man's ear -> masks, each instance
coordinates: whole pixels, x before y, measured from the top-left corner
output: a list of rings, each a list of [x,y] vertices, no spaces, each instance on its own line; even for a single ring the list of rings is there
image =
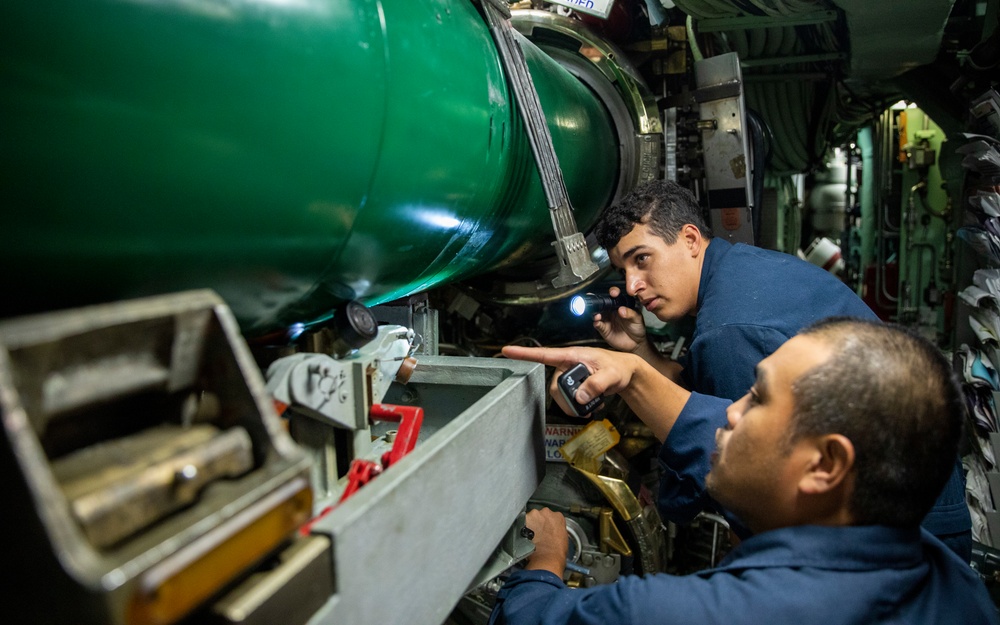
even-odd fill
[[[685,242],[694,257],[698,255],[704,250],[706,242],[700,230],[694,224],[684,224],[679,232],[679,238]]]
[[[815,439],[811,458],[806,470],[800,479],[799,488],[801,492],[809,494],[819,494],[833,490],[842,484],[853,470],[855,459],[855,450],[852,442],[847,437],[840,434],[827,434]]]

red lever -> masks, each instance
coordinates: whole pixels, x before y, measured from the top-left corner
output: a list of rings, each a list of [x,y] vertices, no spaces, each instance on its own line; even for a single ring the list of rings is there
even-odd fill
[[[348,484],[338,503],[345,500],[383,471],[406,455],[415,447],[423,418],[423,408],[385,404],[373,404],[369,417],[373,421],[385,421],[399,423],[398,431],[391,450],[384,453],[381,458],[381,466],[369,460],[354,459],[347,474]]]
[[[354,493],[382,471],[381,467],[369,460],[356,459],[351,462],[347,476],[348,484],[339,501],[342,502]]]
[[[333,506],[328,506],[300,529],[301,535],[308,535],[313,524],[328,514],[338,505],[351,496],[392,464],[398,461],[415,448],[423,418],[423,408],[386,404],[373,404],[369,417],[373,421],[386,421],[400,424],[391,450],[381,456],[382,467],[370,460],[354,459],[349,468],[347,476],[348,483],[337,504]]]
[[[391,450],[383,454],[381,458],[383,469],[387,468],[412,451],[416,444],[423,418],[423,410],[419,407],[404,406],[385,404],[373,404],[370,413],[370,418],[374,421],[382,421],[395,422],[400,424]]]

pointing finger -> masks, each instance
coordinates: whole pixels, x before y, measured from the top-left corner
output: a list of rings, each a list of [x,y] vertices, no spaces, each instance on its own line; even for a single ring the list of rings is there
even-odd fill
[[[512,359],[530,361],[556,367],[564,367],[575,362],[572,357],[573,349],[569,348],[536,348],[520,346],[503,346],[502,351],[503,355]]]

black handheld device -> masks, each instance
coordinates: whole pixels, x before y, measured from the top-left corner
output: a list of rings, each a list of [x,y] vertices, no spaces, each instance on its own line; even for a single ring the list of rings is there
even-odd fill
[[[586,366],[581,363],[578,363],[559,376],[557,383],[561,393],[577,417],[583,417],[592,412],[603,403],[603,397],[599,396],[593,398],[585,404],[581,404],[575,400],[575,394],[581,383],[588,378],[590,373]]]

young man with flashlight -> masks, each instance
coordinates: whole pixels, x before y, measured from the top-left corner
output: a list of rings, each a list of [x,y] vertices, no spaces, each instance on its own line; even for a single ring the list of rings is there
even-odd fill
[[[919,525],[949,475],[963,425],[963,396],[943,355],[924,339],[896,327],[855,319],[836,319],[808,328],[759,364],[751,391],[736,403],[691,393],[669,382],[636,355],[589,348],[504,348],[504,354],[564,368],[583,361],[594,373],[583,383],[588,394],[619,392],[662,441],[670,435],[674,414],[726,411],[728,424],[714,432],[716,443],[706,483],[711,496],[741,517],[754,534],[734,549],[718,567],[681,578],[664,574],[621,578],[617,583],[586,589],[567,589],[562,580],[568,541],[563,517],[547,509],[530,511],[526,521],[536,547],[524,569],[513,573],[500,591],[490,623],[496,625],[629,624],[762,623],[788,625],[820,621],[832,625],[883,623],[997,624],[997,612],[975,571]]]
[[[736,400],[753,384],[755,365],[808,325],[833,315],[873,319],[877,318],[855,293],[831,274],[794,256],[714,238],[703,219],[701,208],[689,190],[669,181],[655,181],[641,185],[605,212],[594,231],[599,244],[607,249],[613,265],[623,274],[626,291],[661,321],[675,321],[687,316],[695,316],[695,327],[686,357],[677,363],[659,354],[648,341],[641,313],[627,307],[618,307],[616,315],[597,315],[593,324],[612,348],[637,355],[672,380],[697,393]],[[965,500],[964,477],[956,454],[952,475],[924,526],[968,560],[971,556],[971,519]],[[708,466],[691,467],[692,474],[665,466],[665,491],[661,491],[660,508],[665,517],[679,523],[689,522],[704,506],[700,496],[686,497],[683,489],[670,490],[671,484],[701,482]],[[681,421],[673,439],[686,445],[699,444],[686,436],[686,422]],[[621,295],[615,287],[609,295]],[[699,442],[710,447],[711,440]]]
[[[607,209],[594,229],[595,236],[625,280],[625,291],[659,320],[669,322],[695,316],[695,326],[685,359],[674,363],[657,352],[648,341],[642,314],[625,306],[618,309],[618,315],[597,315],[594,326],[613,349],[635,353],[679,383],[699,392],[735,400],[752,384],[754,366],[809,323],[834,315],[876,319],[866,304],[835,276],[792,255],[714,238],[691,191],[671,181],[652,181],[636,188],[618,203]],[[617,287],[609,294],[620,295]]]

